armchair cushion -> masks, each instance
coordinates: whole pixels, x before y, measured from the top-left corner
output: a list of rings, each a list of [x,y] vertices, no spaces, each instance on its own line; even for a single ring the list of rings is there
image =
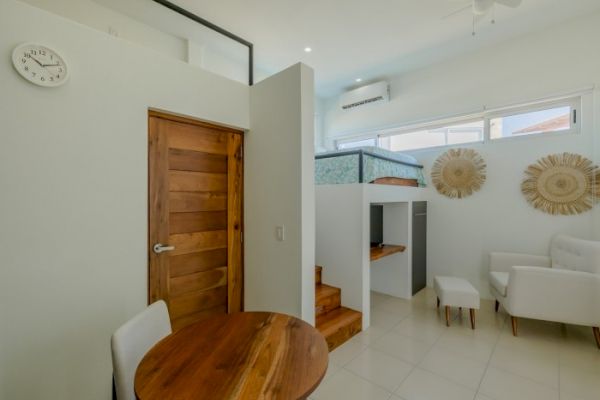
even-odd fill
[[[492,252],[490,255],[490,271],[509,273],[513,266],[522,265],[544,267],[551,267],[551,257],[516,253],[496,252]]]
[[[558,235],[553,239],[551,248],[552,268],[586,272],[600,274],[600,242],[580,239],[563,235]]]
[[[491,271],[490,274],[490,284],[497,292],[503,296],[506,296],[509,277],[509,272],[503,272]]]

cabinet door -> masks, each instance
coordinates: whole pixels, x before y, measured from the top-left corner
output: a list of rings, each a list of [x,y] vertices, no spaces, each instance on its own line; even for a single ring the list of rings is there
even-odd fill
[[[413,295],[422,289],[426,287],[427,279],[426,273],[427,267],[426,263],[427,243],[427,202],[413,202],[412,219],[412,293]]]

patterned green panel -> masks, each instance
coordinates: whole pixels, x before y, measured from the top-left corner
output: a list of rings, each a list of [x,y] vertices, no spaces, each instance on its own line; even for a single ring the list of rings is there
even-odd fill
[[[315,184],[340,184],[359,183],[359,154],[349,155],[319,159],[315,160]]]
[[[315,163],[315,184],[340,184],[359,183],[359,155],[356,154],[317,159]],[[364,180],[365,184],[381,177],[397,177],[409,179],[416,179],[421,187],[426,187],[426,182],[421,168],[409,166],[364,155],[363,159],[364,169],[363,167]]]
[[[363,160],[364,164],[364,168],[363,172],[364,176],[364,182],[367,183],[382,177],[396,177],[410,179],[416,179],[420,187],[426,187],[426,182],[422,170],[422,168],[414,167],[396,163],[389,161],[376,158],[365,155]]]

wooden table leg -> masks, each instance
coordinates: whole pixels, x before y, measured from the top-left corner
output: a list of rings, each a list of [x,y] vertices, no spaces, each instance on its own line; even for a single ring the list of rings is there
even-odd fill
[[[438,296],[437,298],[437,308],[441,307],[440,306],[440,300]]]
[[[497,299],[495,302],[495,312],[498,312],[499,308],[499,302]]]
[[[472,329],[475,329],[475,309],[471,308],[470,311],[470,317],[471,325]]]
[[[518,318],[513,316],[511,316],[511,319],[513,336],[517,337],[518,335]]]
[[[593,327],[593,331],[597,346],[600,350],[600,327]]]
[[[450,306],[446,305],[445,308],[446,319],[446,323],[449,328],[450,324]]]

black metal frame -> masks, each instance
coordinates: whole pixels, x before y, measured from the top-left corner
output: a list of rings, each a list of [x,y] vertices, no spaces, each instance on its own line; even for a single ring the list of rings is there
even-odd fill
[[[254,82],[254,66],[253,45],[254,44],[218,26],[179,6],[166,0],[152,0],[155,2],[171,10],[196,22],[241,44],[248,47],[249,62],[249,85],[252,86]]]
[[[405,162],[401,161],[388,157],[372,152],[360,149],[356,150],[352,150],[340,152],[317,155],[316,154],[315,159],[323,159],[332,158],[351,155],[359,155],[359,183],[364,183],[364,169],[363,165],[364,155],[379,159],[403,165],[419,168],[423,169],[422,165]]]

